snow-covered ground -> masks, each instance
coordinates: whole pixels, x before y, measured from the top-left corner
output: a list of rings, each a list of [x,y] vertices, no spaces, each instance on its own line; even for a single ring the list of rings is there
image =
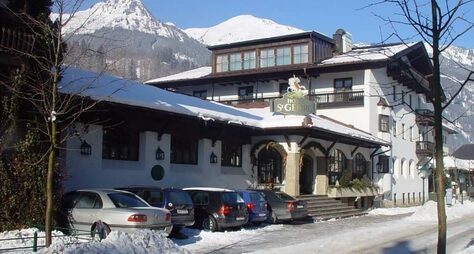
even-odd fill
[[[86,243],[69,236],[62,236],[62,232],[54,232],[53,244],[50,248],[40,250],[40,253],[200,253],[213,252],[238,253],[245,252],[268,253],[289,253],[297,250],[301,253],[350,253],[355,251],[359,253],[367,253],[367,248],[371,248],[369,253],[397,253],[404,250],[410,251],[419,250],[429,251],[436,239],[436,231],[437,211],[435,202],[429,201],[424,206],[403,208],[373,209],[367,216],[297,225],[269,225],[262,227],[247,228],[237,231],[232,231],[213,233],[187,228],[183,231],[189,238],[182,240],[170,240],[160,233],[149,230],[140,231],[134,234],[129,234],[121,232],[113,232],[102,242],[95,241]],[[448,223],[448,252],[460,254],[474,254],[474,242],[467,232],[471,232],[474,227],[474,202],[466,201],[462,206],[459,202],[446,208]],[[0,249],[25,246],[32,247],[32,240],[28,238],[32,236],[36,229],[25,229],[0,233]],[[43,245],[44,232],[38,232],[39,236],[38,245]],[[16,240],[4,241],[11,238],[16,238]],[[25,253],[32,252],[28,248]]]

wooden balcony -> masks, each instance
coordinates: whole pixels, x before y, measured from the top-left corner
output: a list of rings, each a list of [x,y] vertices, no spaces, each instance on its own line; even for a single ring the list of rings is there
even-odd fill
[[[22,29],[15,29],[3,26],[0,26],[0,50],[4,50],[14,54],[32,54],[35,42],[35,37],[30,33],[26,32]]]
[[[430,126],[434,125],[434,113],[432,110],[426,109],[418,109],[416,110],[415,111],[416,115],[416,119],[415,120],[417,124],[426,125],[430,125]]]
[[[321,109],[334,108],[342,107],[363,106],[364,104],[364,91],[347,91],[345,92],[328,93],[320,94],[314,94],[310,95],[311,99],[316,101],[317,105],[317,109]]]
[[[416,154],[419,156],[433,156],[435,150],[435,146],[433,142],[427,141],[417,141],[416,144]]]

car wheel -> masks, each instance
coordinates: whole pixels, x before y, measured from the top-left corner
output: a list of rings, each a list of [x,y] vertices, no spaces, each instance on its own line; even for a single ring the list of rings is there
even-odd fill
[[[101,240],[106,238],[109,234],[111,230],[109,226],[101,221],[98,221],[94,223],[91,228],[91,235],[92,239],[100,241]]]
[[[207,230],[213,232],[218,231],[218,226],[217,222],[213,216],[211,215],[208,216],[208,217],[203,220],[202,225],[203,230]]]
[[[276,224],[278,221],[277,216],[276,218],[275,212],[274,214],[271,210],[269,213],[269,216],[267,218],[267,223],[272,224]]]

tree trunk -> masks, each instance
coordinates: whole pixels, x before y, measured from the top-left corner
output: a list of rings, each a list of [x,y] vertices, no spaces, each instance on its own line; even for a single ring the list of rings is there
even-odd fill
[[[438,237],[437,254],[446,254],[446,235],[447,229],[445,205],[445,187],[443,155],[442,110],[441,100],[442,94],[441,95],[440,71],[439,54],[440,56],[439,47],[439,40],[440,32],[438,28],[437,5],[436,0],[431,0],[432,12],[433,52],[433,82],[434,96],[433,100],[434,112],[435,147],[435,158],[436,166],[435,173],[438,216]]]

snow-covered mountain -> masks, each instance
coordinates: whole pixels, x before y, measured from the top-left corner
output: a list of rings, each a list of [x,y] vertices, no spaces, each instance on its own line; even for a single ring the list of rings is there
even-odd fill
[[[147,9],[140,0],[104,0],[83,11],[75,12],[70,21],[63,26],[63,36],[69,47],[69,63],[77,67],[97,71],[105,70],[110,73],[131,79],[145,81],[159,76],[168,75],[209,64],[210,58],[210,53],[204,45],[189,36],[173,24],[160,22]],[[58,14],[53,14],[52,19],[58,18]],[[67,13],[62,20],[71,16]]]
[[[271,20],[258,18],[251,15],[241,15],[229,19],[217,25],[207,28],[193,28],[185,29],[184,31],[189,36],[207,45],[212,45],[225,44],[235,42],[276,36],[297,33],[303,32],[303,30],[294,27],[278,24]]]
[[[63,27],[64,33],[68,34],[72,33],[77,34],[91,34],[101,29],[106,28],[116,29],[119,28],[132,31],[137,31],[149,34],[159,35],[163,37],[172,38],[183,40],[184,33],[171,24],[162,23],[153,17],[153,16],[140,0],[108,0],[104,2],[99,2],[88,9],[76,12],[73,19]]]

